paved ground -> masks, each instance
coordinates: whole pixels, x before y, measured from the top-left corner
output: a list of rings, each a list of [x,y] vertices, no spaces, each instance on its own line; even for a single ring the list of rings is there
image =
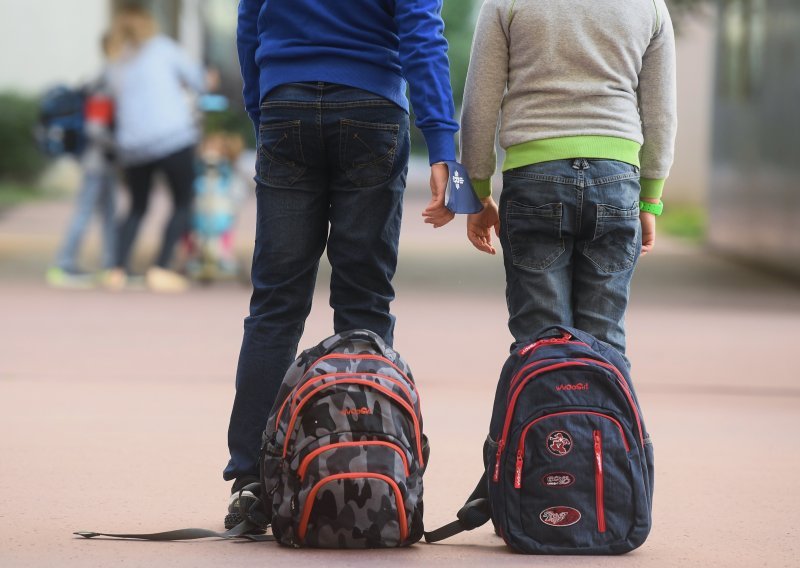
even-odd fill
[[[634,374],[656,450],[655,526],[647,543],[629,556],[609,558],[534,558],[511,554],[487,527],[439,545],[419,545],[400,551],[364,552],[294,551],[267,544],[221,542],[161,543],[87,541],[71,537],[72,530],[147,531],[189,526],[220,528],[228,491],[219,474],[226,458],[225,435],[247,289],[233,283],[197,289],[174,298],[137,291],[119,293],[53,291],[40,281],[69,209],[64,203],[40,203],[0,215],[0,566],[113,566],[414,565],[687,566],[798,566],[800,447],[800,375],[794,362],[800,331],[800,291],[796,285],[764,277],[696,249],[662,240],[655,255],[644,259],[637,274],[628,325]],[[395,308],[398,318],[397,347],[413,365],[425,402],[425,423],[433,451],[426,479],[426,523],[430,527],[449,521],[476,481],[496,378],[510,339],[505,328],[501,263],[468,250],[459,226],[429,232],[417,219],[423,201],[409,200]],[[323,279],[306,333],[306,345],[330,333],[330,320]]]

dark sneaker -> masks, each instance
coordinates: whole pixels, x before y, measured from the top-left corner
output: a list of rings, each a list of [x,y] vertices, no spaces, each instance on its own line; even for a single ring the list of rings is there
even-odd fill
[[[227,531],[245,520],[240,513],[242,506],[246,509],[250,507],[257,499],[256,495],[251,491],[244,488],[253,483],[258,483],[259,479],[253,476],[246,476],[248,477],[237,478],[232,487],[228,507],[228,513],[225,518],[224,524]]]

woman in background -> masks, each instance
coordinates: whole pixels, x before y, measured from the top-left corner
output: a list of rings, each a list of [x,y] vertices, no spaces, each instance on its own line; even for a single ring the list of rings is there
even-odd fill
[[[200,65],[192,61],[172,39],[158,33],[155,19],[140,7],[127,7],[117,14],[115,24],[127,44],[127,51],[110,73],[110,82],[116,103],[116,137],[120,159],[131,200],[130,209],[119,230],[116,268],[110,275],[107,283],[112,289],[124,286],[129,269],[131,252],[142,220],[147,210],[154,174],[159,171],[164,174],[172,196],[173,210],[165,229],[159,253],[154,266],[147,269],[146,282],[153,291],[180,292],[188,288],[188,280],[170,268],[176,244],[190,229],[194,171],[194,151],[200,135],[186,91],[203,92],[205,85],[204,73]]]

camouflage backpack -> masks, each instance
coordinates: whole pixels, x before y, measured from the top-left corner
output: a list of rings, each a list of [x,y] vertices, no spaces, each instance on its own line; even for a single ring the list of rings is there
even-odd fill
[[[256,497],[238,500],[243,521],[223,533],[207,529],[189,528],[156,533],[106,533],[83,531],[73,533],[86,538],[100,536],[161,541],[242,537],[257,541],[276,540],[285,545],[325,548],[375,548],[407,546],[423,537],[423,475],[430,450],[422,429],[419,395],[406,362],[371,331],[357,330],[332,336],[299,356],[286,373],[264,432],[260,461],[260,482],[243,488]],[[271,523],[273,536],[262,534]]]
[[[403,359],[374,333],[364,330],[355,330],[330,337],[315,347],[303,352],[287,371],[264,433],[261,460],[261,506],[275,538],[284,545],[326,548],[375,548],[405,546],[418,541],[423,533],[422,479],[429,452],[427,438],[423,435],[419,396],[408,366]]]

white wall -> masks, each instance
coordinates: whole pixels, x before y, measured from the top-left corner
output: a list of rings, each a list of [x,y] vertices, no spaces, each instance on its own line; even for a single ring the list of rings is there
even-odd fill
[[[99,70],[101,63],[100,40],[110,20],[110,2],[106,0],[0,0],[0,90],[12,90],[28,93],[38,93],[43,89],[56,83],[66,83],[71,84],[92,79]]]

